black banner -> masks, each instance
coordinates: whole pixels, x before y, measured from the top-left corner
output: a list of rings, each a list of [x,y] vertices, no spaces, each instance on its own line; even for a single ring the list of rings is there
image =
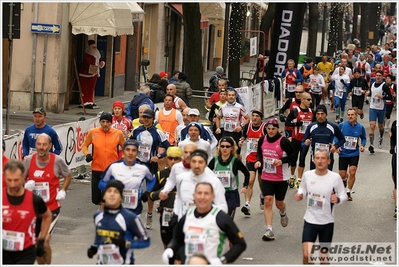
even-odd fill
[[[270,79],[274,77],[280,77],[281,74],[286,67],[286,63],[289,59],[293,59],[297,66],[300,48],[304,15],[306,7],[305,3],[283,3],[279,4],[276,4],[276,8],[271,44],[270,54],[267,71],[267,78]]]

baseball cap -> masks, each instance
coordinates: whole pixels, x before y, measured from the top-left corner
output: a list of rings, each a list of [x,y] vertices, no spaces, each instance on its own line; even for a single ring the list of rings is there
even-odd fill
[[[279,124],[277,120],[278,119],[272,118],[271,118],[267,121],[266,126],[271,126],[279,128]]]
[[[189,115],[193,115],[200,116],[200,113],[198,109],[194,108],[192,110],[191,108],[188,114]]]
[[[46,112],[43,107],[37,107],[39,108],[35,108],[33,112],[32,113],[32,114],[36,113],[40,113],[41,114],[46,115]]]
[[[151,109],[147,109],[143,112],[142,116],[144,117],[155,118],[155,112]]]

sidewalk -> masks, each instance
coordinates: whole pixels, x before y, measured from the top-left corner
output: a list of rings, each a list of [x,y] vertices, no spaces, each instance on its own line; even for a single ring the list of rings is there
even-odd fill
[[[112,112],[112,106],[115,101],[129,102],[137,92],[131,91],[125,91],[124,95],[111,98],[100,96],[95,96],[95,101],[99,107],[99,109],[86,109],[86,116],[84,113],[82,108],[79,108],[77,104],[72,104],[62,113],[54,113],[48,112],[46,122],[52,126],[66,123],[79,120],[80,117],[91,118],[97,116],[100,112],[105,111]],[[9,119],[9,123],[10,131],[15,130],[24,130],[25,128],[33,123],[32,115],[32,111],[10,110]],[[250,70],[256,68],[256,58],[252,57],[250,62],[244,62],[241,66],[240,73],[244,71],[248,72]],[[214,71],[208,71],[203,73],[204,86],[208,86],[210,77],[216,72]],[[3,134],[6,127],[6,109],[2,109],[2,116]]]

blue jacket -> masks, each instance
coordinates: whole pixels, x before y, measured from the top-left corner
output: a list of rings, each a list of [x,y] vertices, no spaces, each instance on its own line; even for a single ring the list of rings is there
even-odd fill
[[[338,125],[338,127],[342,132],[345,137],[346,140],[344,144],[341,148],[341,152],[338,157],[352,157],[359,156],[359,137],[360,139],[360,144],[365,147],[367,138],[364,126],[357,122],[353,126],[348,122],[350,121],[344,121]],[[349,140],[347,140],[351,137],[355,137],[357,140],[356,145],[356,149],[347,149]],[[338,142],[335,136],[334,138],[334,142]]]
[[[51,138],[53,146],[53,147],[49,150],[55,154],[60,155],[63,149],[62,145],[57,133],[51,126],[47,124],[42,128],[37,128],[35,124],[30,125],[32,126],[27,127],[24,133],[24,135],[22,145],[23,151],[22,155],[25,156],[29,155],[36,151],[36,138],[38,134],[44,133],[48,134]]]
[[[341,131],[336,124],[326,121],[322,123],[315,121],[308,126],[305,132],[303,141],[302,142],[302,147],[306,148],[305,140],[311,139],[311,147],[314,154],[315,148],[315,143],[328,144],[334,144],[336,148],[341,147],[345,142],[345,138]],[[334,143],[334,137],[338,140]]]
[[[143,98],[137,106],[133,106],[132,103],[134,101],[134,97],[132,100],[128,105],[126,109],[126,117],[132,120],[137,118],[138,116],[133,118],[132,109],[138,109],[139,107],[140,106],[144,104],[148,104],[152,110],[155,110],[155,108],[154,104],[149,95],[148,95],[140,93],[137,95],[134,96],[139,96]],[[137,113],[138,115],[138,110]]]
[[[131,247],[123,248],[118,247],[120,255],[122,256],[122,260],[124,264],[134,264],[134,258],[133,249],[145,248],[150,246],[150,237],[144,227],[139,217],[138,217],[132,212],[122,207],[118,210],[108,210],[106,207],[104,211],[100,211],[94,214],[95,234],[95,238],[93,246],[97,247],[108,244],[112,244],[112,238],[116,238],[120,237],[131,242]],[[102,255],[98,253],[97,260],[97,264],[104,264]],[[128,254],[130,257],[126,258]]]

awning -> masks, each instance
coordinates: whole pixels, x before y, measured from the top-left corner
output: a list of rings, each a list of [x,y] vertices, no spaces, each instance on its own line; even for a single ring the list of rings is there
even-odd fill
[[[69,21],[72,26],[72,34],[83,34],[90,35],[97,34],[101,36],[112,35],[110,36],[129,35],[133,35],[133,21],[142,20],[144,12],[138,4],[133,2],[109,2],[77,3],[71,2],[69,8]]]
[[[224,25],[225,13],[225,3],[223,2],[218,2],[214,3],[208,2],[203,2],[201,3],[200,4],[200,10],[201,14],[202,14],[208,18],[210,24],[219,25],[217,24]]]
[[[201,15],[200,24],[200,28],[203,29],[207,28],[208,26],[208,21],[207,17],[202,14]],[[170,5],[181,15],[183,15],[183,9],[182,4],[175,4],[171,3]]]

